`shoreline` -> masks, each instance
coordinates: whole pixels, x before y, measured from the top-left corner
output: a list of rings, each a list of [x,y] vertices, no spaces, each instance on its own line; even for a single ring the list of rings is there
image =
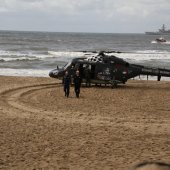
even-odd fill
[[[59,81],[55,79],[43,77],[27,77],[5,76],[0,76],[0,115],[1,119],[0,126],[0,167],[3,169],[39,169],[37,168],[47,169],[106,169],[127,170],[137,163],[147,160],[159,160],[167,162],[170,160],[168,136],[170,135],[170,104],[170,81],[161,81],[129,80],[126,85],[121,85],[117,88],[112,89],[109,87],[89,87],[91,88],[82,87],[79,100],[75,97],[74,88],[71,86],[70,96],[68,99],[64,97],[63,88]]]

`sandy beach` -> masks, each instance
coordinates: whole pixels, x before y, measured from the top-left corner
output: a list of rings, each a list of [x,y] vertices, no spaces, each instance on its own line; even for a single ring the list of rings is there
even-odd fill
[[[0,76],[0,169],[24,170],[51,169],[69,169],[73,170],[84,169],[101,169],[126,170],[138,163],[145,160],[155,160],[168,162],[170,159],[170,82],[163,81],[159,82],[153,81],[144,81],[130,80],[126,85],[122,85],[117,88],[113,89],[109,87],[92,87],[88,88],[84,87],[81,88],[81,95],[79,99],[75,98],[73,87],[71,87],[71,93],[69,98],[64,98],[63,88],[61,84],[58,80],[47,78],[13,77]]]

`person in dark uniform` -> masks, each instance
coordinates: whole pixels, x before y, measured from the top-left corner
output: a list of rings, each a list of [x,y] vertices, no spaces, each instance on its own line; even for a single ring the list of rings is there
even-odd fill
[[[67,72],[66,70],[65,75],[63,78],[63,83],[65,95],[67,97],[69,97],[70,87],[71,82],[71,78],[68,73],[68,70]]]
[[[76,74],[74,77],[74,85],[76,97],[79,98],[80,90],[81,84],[81,80],[82,82],[80,75],[79,76],[79,72],[77,69]]]

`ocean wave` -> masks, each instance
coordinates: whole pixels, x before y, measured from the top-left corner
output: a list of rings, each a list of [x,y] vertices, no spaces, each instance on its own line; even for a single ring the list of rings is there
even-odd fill
[[[3,61],[7,62],[12,61],[16,61],[14,60],[18,61],[25,60],[25,61],[32,60],[44,60],[44,59],[52,57],[51,55],[50,55],[46,52],[45,52],[42,54],[35,54],[31,52],[23,53],[24,52],[12,51],[2,51],[1,49],[0,54],[0,58],[1,62]]]
[[[74,58],[80,57],[84,57],[86,55],[82,52],[78,52],[70,51],[48,51],[49,57],[55,58],[54,59],[59,61],[68,62]]]
[[[127,60],[142,61],[159,60],[170,60],[170,52],[166,51],[150,50],[144,50],[146,51],[142,51],[126,52],[113,52],[105,53],[108,55],[113,55],[121,58]],[[93,53],[95,52],[63,52],[52,51],[48,51],[48,53],[52,56],[56,58],[59,58],[61,61],[70,60],[73,58],[79,57],[90,56],[90,55],[95,56],[99,54],[97,52]]]
[[[126,60],[126,59],[129,60],[143,61],[158,60],[170,60],[170,53],[142,53],[144,54],[140,53],[120,53],[122,54],[118,54],[115,56],[122,58]]]
[[[35,55],[33,53],[29,52],[24,53],[19,51],[8,51],[0,50],[0,55],[1,57],[14,56],[20,57],[21,56],[31,56],[35,57]]]
[[[18,59],[14,60],[17,61],[21,62],[22,60],[22,62],[33,61],[38,61],[40,60],[36,58],[34,59],[22,58],[23,59]]]
[[[46,53],[47,55],[48,51],[47,53],[48,49],[47,47],[42,47],[36,46],[32,47],[26,46],[27,47],[23,46],[25,47],[20,46],[22,47],[11,47],[7,49],[7,50],[11,52],[15,52],[22,53],[20,52],[25,53],[23,52],[28,53],[32,52],[37,53]]]
[[[32,57],[31,58],[26,56],[25,57],[11,56],[12,57],[2,58],[0,56],[0,62],[8,62],[13,61],[11,62],[16,61],[38,61],[39,59],[35,57],[36,58]]]
[[[83,57],[84,55],[84,53],[82,52],[66,51],[48,51],[48,55],[49,54],[55,57],[62,57],[60,56],[65,57],[71,57],[69,58],[78,57]]]
[[[24,76],[39,77],[48,77],[49,75],[49,70],[45,69],[47,70],[30,69],[18,69],[4,68],[0,68],[0,75],[11,76]]]
[[[144,50],[142,51],[140,50],[132,52],[129,53],[145,54],[170,54],[170,52],[165,50]]]
[[[54,60],[54,62],[57,61],[67,62],[73,59],[73,58],[89,56],[91,55],[94,56],[98,55],[98,53],[91,52],[87,52],[81,51],[83,52],[77,51],[79,52],[73,51],[48,51],[44,54],[34,54],[30,52],[31,53],[25,53],[13,51],[0,51],[0,62],[20,61],[37,61],[42,60],[47,62],[48,61]],[[105,54],[109,55],[113,55],[121,58],[126,60],[143,61],[160,60],[165,61],[170,60],[170,52],[166,51],[150,50],[144,50],[144,51],[124,52],[110,52]]]

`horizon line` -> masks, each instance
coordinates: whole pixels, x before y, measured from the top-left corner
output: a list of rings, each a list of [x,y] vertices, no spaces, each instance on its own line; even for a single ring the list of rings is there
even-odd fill
[[[48,33],[80,33],[84,34],[82,33],[87,34],[144,34],[146,33],[136,32],[90,32],[76,31],[52,31],[38,30],[20,30],[6,29],[7,30],[3,29],[0,29],[0,31],[5,32],[5,31],[7,32],[11,32],[9,31],[14,32],[33,32]]]

